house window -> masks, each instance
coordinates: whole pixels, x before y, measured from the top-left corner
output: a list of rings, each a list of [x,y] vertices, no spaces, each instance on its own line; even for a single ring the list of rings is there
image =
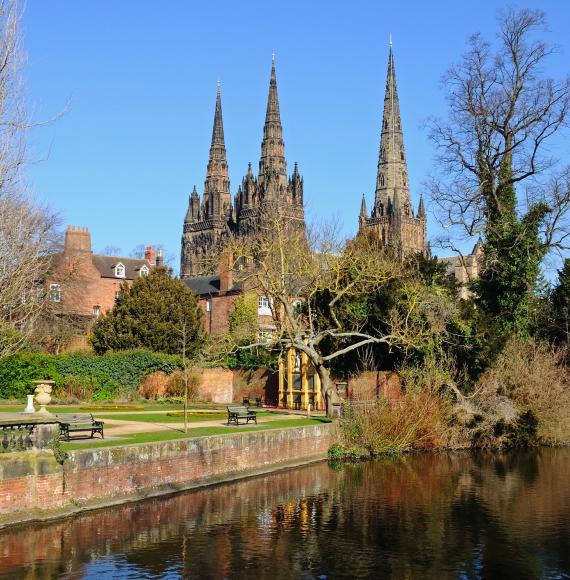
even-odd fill
[[[265,296],[258,296],[258,315],[263,315],[270,316],[272,315],[271,306],[271,299]]]
[[[258,334],[258,342],[260,342],[266,345],[271,345],[274,341],[274,332],[272,329],[264,328],[263,329],[259,329]]]
[[[125,268],[125,267],[122,263],[118,263],[115,267],[115,276],[119,278],[125,278],[126,273]]]
[[[147,276],[149,272],[149,269],[146,265],[141,267],[139,274],[142,277]]]
[[[211,312],[212,310],[212,299],[210,298],[208,298],[206,302],[206,310],[207,312]]]
[[[61,289],[59,284],[50,284],[50,293],[51,301],[57,303],[61,302]]]
[[[100,315],[100,306],[96,305],[94,307],[93,305],[92,313],[95,318],[98,318]]]

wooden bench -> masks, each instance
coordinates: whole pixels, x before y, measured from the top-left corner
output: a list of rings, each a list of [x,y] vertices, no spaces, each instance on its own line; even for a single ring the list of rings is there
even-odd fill
[[[71,414],[54,414],[59,423],[62,439],[70,440],[72,433],[78,433],[89,432],[91,437],[98,433],[104,438],[104,434],[103,430],[104,422],[100,420],[96,420],[91,413]]]
[[[228,415],[228,425],[232,424],[239,425],[239,420],[245,420],[247,425],[251,419],[257,424],[256,412],[251,410],[244,406],[237,406],[233,407],[227,407]]]

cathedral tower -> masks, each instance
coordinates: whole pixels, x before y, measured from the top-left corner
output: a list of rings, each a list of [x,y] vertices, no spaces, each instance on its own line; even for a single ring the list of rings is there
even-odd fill
[[[395,249],[401,257],[418,252],[427,253],[428,249],[426,237],[426,220],[423,200],[420,200],[417,216],[413,211],[410,196],[407,166],[404,144],[392,44],[390,40],[387,76],[376,183],[374,204],[370,218],[367,214],[364,198],[359,218],[359,229],[370,228],[376,231],[384,245]]]
[[[228,223],[232,218],[231,194],[223,126],[220,85],[218,83],[213,126],[207,173],[201,202],[195,186],[190,196],[188,209],[184,223],[181,248],[181,277],[187,277],[201,273],[209,269],[208,258],[215,249],[219,247],[223,236],[227,233]]]
[[[297,224],[304,229],[303,178],[299,175],[298,164],[295,163],[293,173],[289,179],[287,175],[287,168],[277,88],[275,61],[273,56],[270,78],[269,89],[259,164],[259,172],[256,179],[253,175],[251,164],[249,164],[248,171],[236,196],[235,205],[237,226],[239,233],[246,234],[255,230],[261,209],[270,205],[283,212]]]
[[[272,62],[258,176],[254,175],[251,163],[232,204],[223,126],[220,86],[217,92],[212,136],[204,190],[201,200],[195,186],[190,196],[183,228],[180,278],[188,278],[207,273],[212,269],[212,257],[219,253],[228,236],[253,233],[259,226],[259,219],[265,206],[275,208],[291,219],[296,226],[304,229],[303,181],[296,162],[292,174],[288,178],[278,95],[274,57]]]

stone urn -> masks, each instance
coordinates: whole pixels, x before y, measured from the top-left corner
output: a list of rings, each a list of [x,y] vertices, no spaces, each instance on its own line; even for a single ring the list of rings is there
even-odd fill
[[[36,403],[41,407],[36,414],[49,415],[51,414],[46,410],[46,406],[51,402],[51,394],[55,381],[47,380],[36,380],[31,382],[36,385],[34,392],[36,393],[35,398]]]

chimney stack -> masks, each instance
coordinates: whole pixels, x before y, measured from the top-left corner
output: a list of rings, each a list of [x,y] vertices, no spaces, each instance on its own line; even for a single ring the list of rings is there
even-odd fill
[[[232,270],[233,264],[233,258],[231,253],[225,250],[220,257],[220,264],[219,268],[220,278],[220,293],[225,293],[232,289],[233,283],[233,274]]]
[[[86,253],[91,253],[91,238],[90,233],[87,227],[74,226],[68,225],[67,229],[65,233],[64,252],[65,254]]]
[[[152,265],[155,265],[155,253],[154,249],[152,245],[148,245],[146,248],[144,256],[147,261]]]
[[[164,266],[164,262],[162,248],[159,247],[157,251],[156,262],[156,267],[159,268],[163,267]]]

